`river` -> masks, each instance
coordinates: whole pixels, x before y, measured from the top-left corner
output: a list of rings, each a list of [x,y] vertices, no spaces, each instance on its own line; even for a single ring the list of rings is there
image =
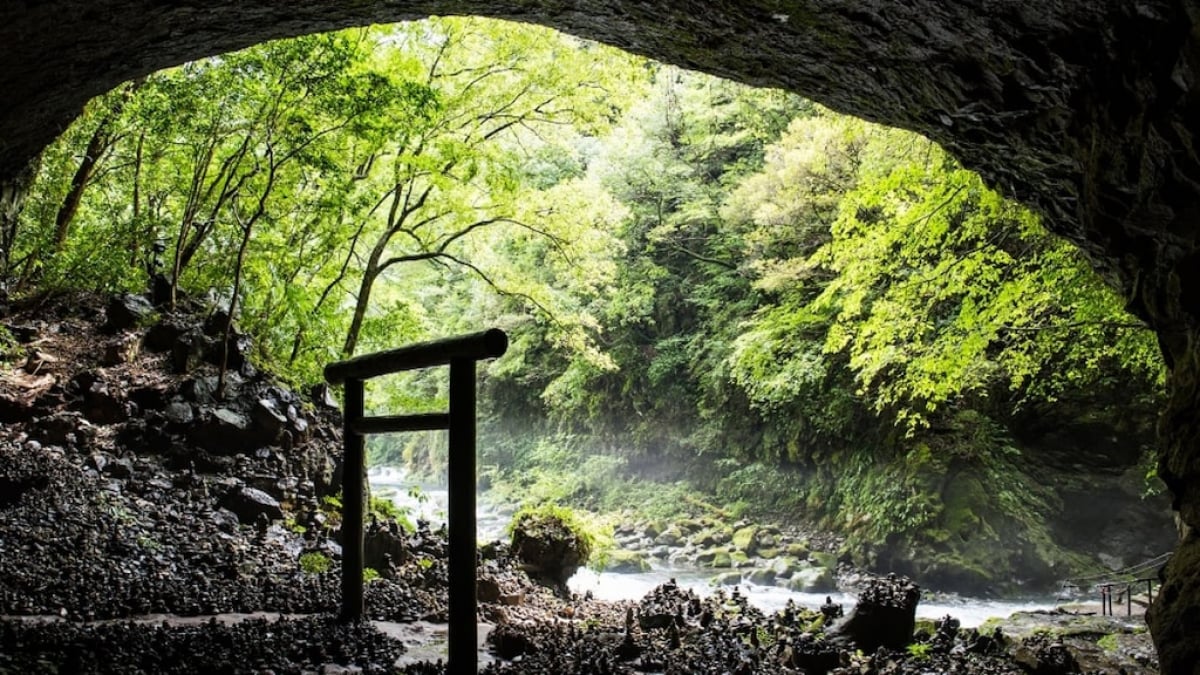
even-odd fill
[[[596,598],[607,600],[638,600],[658,585],[672,579],[704,596],[715,591],[710,582],[712,571],[698,568],[669,568],[659,567],[643,573],[599,573],[589,569],[581,569],[568,583],[571,590],[580,593],[591,591]],[[964,627],[977,627],[989,618],[1006,617],[1016,612],[1054,609],[1057,603],[1054,597],[1048,596],[1004,600],[973,598],[933,592],[932,599],[923,599],[917,609],[918,618],[935,619],[950,615],[961,621]],[[448,493],[444,487],[421,486],[410,495],[412,483],[402,471],[387,466],[370,469],[368,476],[373,492],[387,496],[414,520],[421,518],[436,524],[445,523]],[[783,608],[790,599],[807,608],[815,608],[825,603],[826,594],[801,593],[778,587],[743,583],[738,587],[740,592],[749,596],[751,603],[763,611],[770,612]],[[488,503],[486,497],[481,499],[477,515],[477,537],[481,542],[502,538],[511,514]],[[836,593],[831,598],[849,610],[857,600],[852,594]]]

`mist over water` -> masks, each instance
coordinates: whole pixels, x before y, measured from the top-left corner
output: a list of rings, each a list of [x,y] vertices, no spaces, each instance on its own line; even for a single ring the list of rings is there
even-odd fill
[[[583,568],[567,583],[571,591],[582,594],[590,592],[600,600],[638,600],[659,585],[673,579],[682,587],[691,589],[701,596],[712,594],[717,589],[710,584],[713,571],[696,568],[673,568],[657,567],[645,573],[605,573]],[[415,484],[402,470],[391,467],[376,467],[369,470],[368,477],[374,495],[388,497],[414,521],[424,519],[436,526],[446,523],[448,496],[445,486],[418,485],[416,491],[409,492]],[[916,612],[919,618],[937,619],[949,615],[961,620],[963,627],[977,627],[990,618],[1005,617],[1020,611],[1053,610],[1056,605],[1055,598],[1048,596],[1017,600],[997,600],[937,594],[933,599],[922,599]],[[848,610],[856,603],[856,596],[846,593],[821,594],[796,592],[779,587],[743,583],[736,587],[739,593],[747,595],[753,605],[768,613],[783,609],[790,600],[804,607],[815,608],[825,603],[827,596]],[[511,512],[500,510],[482,498],[477,511],[477,537],[481,542],[504,538]],[[733,587],[725,587],[727,593],[733,592]]]

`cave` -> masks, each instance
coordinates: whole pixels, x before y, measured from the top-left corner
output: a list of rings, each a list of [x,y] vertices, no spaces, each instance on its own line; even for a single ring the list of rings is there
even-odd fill
[[[1165,674],[1200,673],[1200,541],[1194,533],[1200,522],[1200,160],[1196,141],[1200,130],[1200,3],[1195,0],[1066,0],[1039,3],[1014,0],[950,3],[931,0],[671,0],[657,3],[640,0],[355,0],[351,2],[252,0],[193,2],[186,0],[15,0],[0,8],[0,92],[0,224],[16,216],[35,156],[76,116],[88,99],[125,81],[158,69],[271,39],[366,24],[394,22],[441,14],[472,14],[541,24],[654,58],[756,85],[786,88],[849,115],[920,132],[943,145],[993,186],[1041,212],[1050,228],[1080,247],[1109,282],[1122,291],[1130,309],[1156,331],[1169,371],[1169,401],[1160,418],[1160,475],[1173,494],[1182,536],[1149,619]]]

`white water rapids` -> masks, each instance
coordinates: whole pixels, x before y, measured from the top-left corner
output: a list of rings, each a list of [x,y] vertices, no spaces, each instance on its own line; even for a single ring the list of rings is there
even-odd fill
[[[659,584],[673,578],[682,586],[692,589],[704,597],[716,589],[709,583],[713,572],[697,568],[685,569],[656,568],[644,573],[599,573],[589,569],[581,569],[569,582],[569,588],[578,593],[591,591],[596,598],[604,600],[638,600]],[[916,610],[919,618],[935,619],[950,615],[961,621],[964,627],[977,627],[989,618],[1006,617],[1018,611],[1050,610],[1056,606],[1055,598],[1049,596],[1018,600],[996,600],[937,594],[931,600],[927,592]],[[388,497],[415,522],[418,518],[430,521],[435,526],[445,522],[448,495],[445,487],[420,486],[409,494],[414,484],[401,470],[388,467],[370,469],[368,476],[373,493]],[[803,607],[814,608],[824,604],[827,594],[800,593],[774,586],[762,586],[745,582],[738,586],[740,592],[749,596],[751,603],[767,613],[782,609],[790,599]],[[477,536],[480,541],[502,539],[511,513],[501,511],[481,500],[477,515]],[[848,611],[857,599],[850,594],[830,594],[834,602],[841,603]]]

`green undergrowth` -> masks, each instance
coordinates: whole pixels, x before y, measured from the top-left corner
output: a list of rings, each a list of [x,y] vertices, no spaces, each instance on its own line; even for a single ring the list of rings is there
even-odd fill
[[[1002,594],[1010,590],[1051,587],[1060,580],[1088,571],[1095,565],[1088,557],[1056,544],[1046,515],[1062,510],[1061,501],[1001,425],[974,411],[956,413],[936,433],[900,438],[827,456],[819,465],[800,468],[724,458],[707,464],[695,462],[664,481],[639,477],[634,459],[598,453],[579,437],[562,434],[544,436],[515,449],[510,439],[504,453],[485,452],[483,457],[508,461],[484,466],[484,480],[497,500],[522,504],[553,504],[640,521],[673,521],[709,515],[729,524],[744,519],[764,523],[805,524],[845,537],[841,557],[869,570],[902,572],[940,589]]]
[[[411,519],[408,509],[400,507],[386,497],[369,496],[367,510],[364,515],[365,519],[375,518],[379,520],[394,521],[407,532],[413,533],[416,529]],[[334,527],[340,524],[344,507],[340,490],[336,495],[329,495],[322,498],[321,509],[330,520],[330,526]]]

